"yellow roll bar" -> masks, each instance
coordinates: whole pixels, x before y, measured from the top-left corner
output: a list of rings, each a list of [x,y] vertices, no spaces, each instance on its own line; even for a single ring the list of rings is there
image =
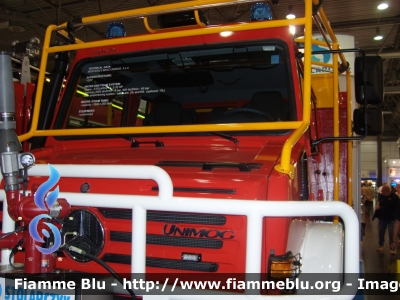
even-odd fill
[[[198,25],[182,27],[177,30],[155,30],[148,26],[147,17],[163,14],[192,10],[197,10],[221,6],[234,5],[256,2],[260,0],[195,0],[116,12],[82,18],[82,23],[75,26],[83,26],[105,22],[119,21],[130,18],[142,18],[149,33],[140,35],[86,42],[76,39],[73,45],[51,46],[51,38],[54,32],[61,34],[68,38],[67,23],[59,25],[51,25],[47,28],[43,44],[42,56],[32,120],[31,129],[19,137],[20,141],[24,141],[30,138],[38,136],[102,135],[107,134],[127,134],[181,132],[239,131],[258,130],[294,130],[283,146],[280,164],[275,167],[277,171],[287,174],[293,178],[294,167],[291,163],[291,152],[293,147],[304,134],[310,125],[311,103],[311,54],[312,42],[320,45],[330,47],[337,44],[337,40],[321,7],[318,13],[329,35],[333,45],[318,41],[312,40],[312,24],[313,20],[312,5],[319,4],[319,0],[305,0],[305,17],[291,20],[276,20],[213,26],[207,27],[203,25]],[[163,126],[79,129],[39,130],[37,128],[47,62],[49,54],[84,49],[111,46],[118,44],[127,44],[168,39],[220,33],[224,31],[244,31],[265,28],[288,27],[301,25],[305,27],[304,46],[304,79],[302,120],[298,121],[267,123],[246,123],[191,125],[179,126]],[[343,55],[339,54],[340,59],[345,62]],[[335,159],[335,169],[339,169]],[[199,19],[197,13],[195,18]]]

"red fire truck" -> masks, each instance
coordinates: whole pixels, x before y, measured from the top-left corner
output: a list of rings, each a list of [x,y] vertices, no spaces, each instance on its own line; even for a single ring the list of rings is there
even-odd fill
[[[103,273],[105,265],[113,269],[115,274],[150,274],[174,277],[201,275],[214,280],[229,274],[245,280],[251,273],[258,280],[296,279],[305,274],[337,274],[358,273],[359,230],[357,217],[352,208],[352,142],[369,134],[378,134],[382,120],[378,110],[369,107],[382,101],[382,67],[379,58],[364,57],[360,49],[341,49],[319,1],[304,0],[304,16],[291,20],[276,20],[272,18],[270,3],[247,1],[251,7],[249,23],[209,25],[203,10],[237,4],[237,1],[206,0],[167,4],[81,18],[61,25],[50,25],[46,32],[31,121],[24,134],[14,137],[13,105],[3,105],[2,164],[3,191],[0,195],[4,201],[3,232],[16,232],[0,240],[0,247],[12,249],[18,244],[23,251],[2,251],[2,261],[8,262],[11,255],[24,264],[24,274],[53,273],[57,270]],[[76,37],[78,28],[98,23],[108,25],[108,38],[85,42]],[[61,240],[60,246],[48,255],[37,250],[55,246],[56,238],[42,233],[43,243],[32,238],[32,222],[39,231],[52,224]],[[130,19],[142,19],[146,33],[132,35],[124,33],[124,23]],[[49,172],[50,164],[60,176],[43,192],[44,182],[55,174]],[[294,38],[288,26],[304,27],[304,37]],[[313,19],[321,32],[322,39],[312,39]],[[354,64],[345,60],[345,52],[355,52],[358,56]],[[49,77],[45,72],[49,58],[54,58],[54,69]],[[353,76],[355,94],[360,107],[354,110],[351,91]],[[330,61],[311,61],[312,55],[329,55]],[[52,39],[55,32],[69,43],[53,44]],[[40,192],[48,203],[41,208],[35,197]],[[275,289],[257,291],[260,295],[276,293]],[[312,45],[318,45],[322,50],[312,52]],[[48,217],[34,222],[41,213]]]

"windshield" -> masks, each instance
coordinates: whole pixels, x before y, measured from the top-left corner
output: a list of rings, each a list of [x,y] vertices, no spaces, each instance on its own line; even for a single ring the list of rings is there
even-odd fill
[[[90,58],[81,61],[74,69],[72,78],[77,79],[71,87],[71,81],[67,88],[55,128],[75,128],[143,126],[159,126],[197,124],[257,122],[278,122],[295,120],[294,101],[288,55],[285,45],[277,40],[273,43],[267,43],[251,45],[244,44],[196,48],[176,49],[165,52],[128,53],[103,57],[99,60]]]

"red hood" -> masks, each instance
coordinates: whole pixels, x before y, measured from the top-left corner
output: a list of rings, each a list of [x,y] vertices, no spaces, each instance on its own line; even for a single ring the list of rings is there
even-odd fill
[[[169,138],[158,139],[164,145],[161,147],[156,147],[154,143],[157,139],[144,138],[142,143],[137,147],[131,147],[130,141],[125,141],[118,139],[92,140],[85,140],[83,143],[78,140],[56,143],[52,146],[42,149],[33,151],[38,163],[67,164],[122,164],[155,165],[160,161],[183,161],[218,162],[238,162],[247,163],[262,162],[265,167],[269,169],[274,165],[282,150],[283,142],[274,143],[268,142],[264,139],[260,139],[256,137],[241,137],[238,146],[232,142],[219,138],[209,138],[202,137],[192,138]]]
[[[203,197],[222,197],[242,199],[266,199],[267,181],[282,151],[282,144],[270,144],[263,140],[251,139],[247,137],[241,138],[239,144],[235,146],[233,142],[218,138],[193,138],[185,139],[185,143],[176,138],[163,138],[164,147],[156,147],[154,143],[142,144],[138,147],[132,148],[129,142],[118,139],[85,141],[84,146],[76,140],[62,143],[45,149],[35,151],[36,163],[65,164],[96,164],[131,165],[158,165],[168,172],[172,179],[175,187],[175,196],[194,196],[193,192]],[[144,191],[157,191],[153,183],[145,182],[135,192],[149,194]],[[76,191],[76,186],[70,188]],[[98,190],[104,183],[99,184]],[[97,181],[91,179],[92,184]],[[70,179],[68,185],[74,180]]]

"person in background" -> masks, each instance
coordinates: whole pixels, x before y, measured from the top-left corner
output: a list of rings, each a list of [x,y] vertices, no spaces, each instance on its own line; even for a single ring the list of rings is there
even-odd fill
[[[387,182],[383,183],[383,185],[379,187],[377,191],[378,194],[381,194],[381,191],[383,186],[384,185],[388,184],[386,183]]]
[[[393,236],[394,238],[391,244],[391,252],[392,254],[396,254],[397,244],[400,239],[398,241],[396,238],[400,233],[400,201],[396,208],[395,213],[395,218],[393,226]]]
[[[397,236],[398,241],[400,242],[400,206],[400,202],[396,209],[395,216],[394,229],[394,231],[396,226],[397,228],[396,234],[394,234],[394,238],[395,240]],[[400,183],[397,183],[395,187],[396,193],[400,198]]]
[[[393,241],[393,225],[395,218],[395,212],[400,200],[399,196],[396,194],[391,192],[391,187],[385,183],[382,187],[381,194],[378,195],[378,201],[376,209],[377,218],[379,219],[378,229],[379,233],[379,247],[377,248],[378,252],[383,250],[384,242],[384,237],[387,227],[389,238],[389,245],[391,248],[391,254],[396,254],[396,249],[392,249]]]
[[[395,194],[397,194],[396,191],[395,186],[391,185],[391,192]]]
[[[372,182],[368,182],[362,189],[362,194],[364,202],[364,208],[365,216],[369,216],[370,215],[370,211],[372,206],[375,195],[375,191],[372,187]]]
[[[395,189],[396,193],[400,198],[400,184],[398,184],[400,183],[396,184]]]

